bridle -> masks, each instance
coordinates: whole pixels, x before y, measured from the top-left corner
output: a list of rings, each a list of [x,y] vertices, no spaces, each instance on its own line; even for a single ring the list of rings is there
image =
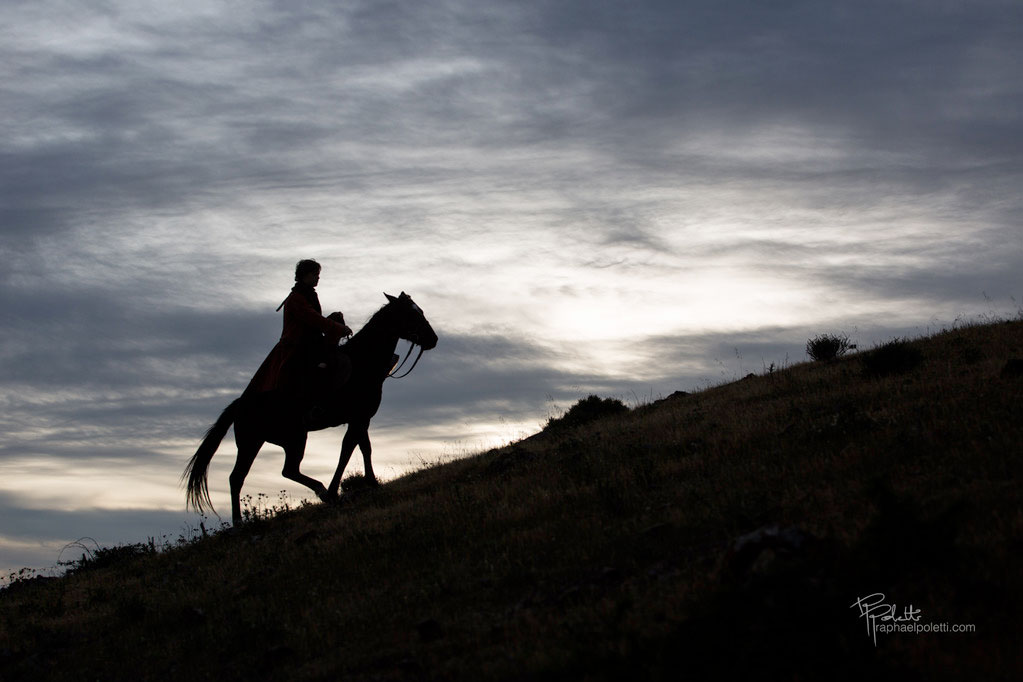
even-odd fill
[[[407,377],[415,368],[426,349],[419,343],[419,333],[421,330],[421,325],[417,330],[406,339],[410,342],[409,349],[401,363],[390,371],[385,378],[390,378],[401,379]],[[406,363],[417,344],[419,347],[419,352],[411,367],[402,375],[397,374]],[[413,303],[414,309],[422,315],[422,311]]]

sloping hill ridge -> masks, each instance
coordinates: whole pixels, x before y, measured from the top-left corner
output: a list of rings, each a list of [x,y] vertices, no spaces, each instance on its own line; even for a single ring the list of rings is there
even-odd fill
[[[551,429],[507,447],[414,473],[375,489],[353,490],[339,506],[311,505],[164,552],[132,555],[59,578],[22,583],[0,593],[0,679],[259,680],[515,679],[670,680],[757,676],[750,679],[1022,679],[1019,613],[1023,613],[1023,509],[1020,490],[1023,392],[1023,321],[966,327],[824,363],[806,363],[687,395],[683,394],[582,425]],[[974,632],[893,632],[873,637],[856,601],[880,593],[905,623],[971,625]]]

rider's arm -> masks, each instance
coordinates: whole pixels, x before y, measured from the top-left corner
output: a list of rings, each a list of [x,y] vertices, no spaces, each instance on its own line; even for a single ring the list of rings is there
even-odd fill
[[[322,316],[304,296],[294,294],[289,302],[290,312],[303,327],[314,329],[325,334],[331,343],[337,343],[342,337],[352,332],[348,327]]]

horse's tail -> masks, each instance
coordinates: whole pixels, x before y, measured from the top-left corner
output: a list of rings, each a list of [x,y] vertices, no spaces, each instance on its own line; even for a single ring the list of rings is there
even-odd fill
[[[201,444],[187,465],[182,477],[183,481],[187,479],[186,488],[186,509],[189,505],[196,511],[201,513],[208,510],[213,512],[214,508],[208,492],[207,475],[209,464],[231,425],[235,421],[242,399],[238,398],[225,409],[217,420],[207,431]]]

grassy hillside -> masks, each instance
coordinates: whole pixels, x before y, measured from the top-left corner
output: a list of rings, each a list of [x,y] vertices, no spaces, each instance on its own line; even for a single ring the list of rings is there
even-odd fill
[[[1023,358],[1023,321],[958,329],[930,338],[773,372],[589,421],[580,412],[517,444],[409,475],[377,489],[354,489],[338,507],[306,506],[162,553],[122,550],[58,579],[26,581],[0,593],[0,679],[367,679],[699,679],[755,673],[755,679],[852,679],[897,674],[904,679],[1021,679],[1019,614],[1023,612],[1022,377],[1014,358]],[[875,593],[921,623],[973,624],[973,633],[878,634],[876,646],[854,602]]]

